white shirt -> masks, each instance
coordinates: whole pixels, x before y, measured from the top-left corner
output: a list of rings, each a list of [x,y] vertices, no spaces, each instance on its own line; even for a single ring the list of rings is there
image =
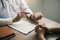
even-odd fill
[[[27,12],[32,14],[32,12],[27,5],[25,1],[26,0],[3,0],[4,5],[4,9],[1,5],[0,10],[0,25],[4,24],[2,25],[11,24],[12,24],[12,18],[16,17],[18,12],[23,12],[21,11],[26,12]]]

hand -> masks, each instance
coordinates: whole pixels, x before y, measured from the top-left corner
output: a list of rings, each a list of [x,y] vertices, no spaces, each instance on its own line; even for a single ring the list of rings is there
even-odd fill
[[[41,19],[43,16],[44,15],[40,12],[38,13],[31,14],[31,18],[36,21],[37,20]]]
[[[13,22],[16,22],[20,20],[21,18],[26,16],[26,13],[24,12],[19,12],[15,18],[14,17]]]
[[[45,34],[45,29],[39,27],[43,26],[41,25],[37,25],[35,29],[35,31],[37,34],[38,40],[46,40],[44,36]]]
[[[45,24],[40,25],[39,23],[36,27],[39,28],[41,28],[45,30],[46,31],[50,31],[50,29],[48,29],[45,25]]]
[[[45,33],[45,29],[41,27],[44,25],[37,25],[35,28],[35,32],[40,33],[40,32],[43,33],[41,32]]]

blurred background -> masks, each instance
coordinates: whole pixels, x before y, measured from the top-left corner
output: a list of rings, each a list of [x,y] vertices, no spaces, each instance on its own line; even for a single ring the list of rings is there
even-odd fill
[[[44,16],[50,19],[60,23],[60,0],[26,0],[27,3],[30,9],[34,12],[41,12],[45,15]],[[1,4],[0,3],[0,5],[1,5]]]
[[[41,12],[45,15],[44,16],[50,19],[60,23],[60,0],[26,0],[27,4],[28,4],[30,9],[34,12]]]

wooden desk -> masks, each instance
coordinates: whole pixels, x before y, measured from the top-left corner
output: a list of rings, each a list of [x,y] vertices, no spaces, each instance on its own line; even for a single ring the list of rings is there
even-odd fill
[[[36,33],[34,31],[27,35],[25,35],[21,33],[14,30],[14,31],[16,34],[16,36],[10,40],[36,40]],[[43,20],[39,20],[39,22],[42,22],[46,23],[47,26],[55,26],[59,25],[59,23],[53,21],[46,18],[41,19]],[[30,22],[29,20],[26,20],[26,18],[23,20]],[[53,38],[51,39],[52,40],[53,40]],[[36,22],[35,24],[37,24]],[[51,28],[52,27],[50,27],[50,28]],[[54,40],[55,40],[56,39],[54,39]]]

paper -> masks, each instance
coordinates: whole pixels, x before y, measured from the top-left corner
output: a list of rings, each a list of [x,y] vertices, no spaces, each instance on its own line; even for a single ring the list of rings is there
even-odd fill
[[[16,29],[16,30],[25,34],[27,34],[33,31],[35,27],[35,25],[31,23],[21,20],[18,22],[14,23],[11,25],[9,25],[11,28]]]

